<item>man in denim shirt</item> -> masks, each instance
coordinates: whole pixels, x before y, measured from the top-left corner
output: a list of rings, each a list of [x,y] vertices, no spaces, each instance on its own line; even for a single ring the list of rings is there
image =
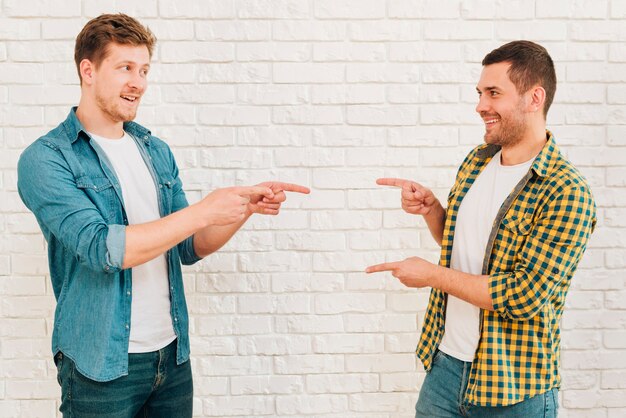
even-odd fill
[[[145,128],[132,121],[146,88],[151,56],[156,39],[150,30],[128,15],[101,15],[88,22],[76,39],[75,58],[81,84],[81,97],[78,107],[71,109],[66,120],[25,149],[18,164],[18,189],[23,202],[35,215],[48,244],[50,274],[57,303],[52,342],[62,393],[61,413],[65,416],[92,417],[191,417],[193,389],[189,358],[188,318],[180,264],[192,264],[223,246],[253,213],[276,215],[285,197],[284,191],[309,192],[307,188],[287,183],[269,182],[249,187],[234,187],[215,190],[195,205],[188,205],[170,148]]]

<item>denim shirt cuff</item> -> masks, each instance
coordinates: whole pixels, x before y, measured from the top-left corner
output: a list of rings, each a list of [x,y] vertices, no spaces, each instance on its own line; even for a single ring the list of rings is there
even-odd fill
[[[194,244],[195,235],[192,235],[182,242],[179,246],[179,251],[182,264],[187,265],[191,265],[203,259],[197,255],[195,251]]]
[[[125,250],[125,225],[120,225],[114,224],[109,226],[109,228],[106,240],[107,256],[106,264],[104,267],[105,271],[109,273],[114,273],[119,272],[122,268]]]

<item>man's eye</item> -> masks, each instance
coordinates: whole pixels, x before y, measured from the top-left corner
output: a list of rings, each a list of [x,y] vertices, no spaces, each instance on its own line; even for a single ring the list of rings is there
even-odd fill
[[[491,91],[490,93],[492,97],[498,94],[499,93],[495,91]]]

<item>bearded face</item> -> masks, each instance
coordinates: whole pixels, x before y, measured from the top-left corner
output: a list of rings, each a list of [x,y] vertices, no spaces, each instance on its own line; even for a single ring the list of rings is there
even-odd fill
[[[526,115],[524,111],[524,105],[523,98],[520,99],[516,106],[511,109],[505,110],[500,110],[500,112],[481,112],[480,115],[485,124],[485,128],[484,141],[489,144],[499,145],[506,148],[516,145],[522,140],[528,128],[528,123]]]
[[[531,125],[525,96],[518,93],[516,87],[508,76],[509,63],[504,62],[484,66],[480,80],[476,88],[479,96],[479,100],[476,110],[484,122],[485,130],[484,141],[489,144],[499,145],[505,148],[513,146],[522,141]]]
[[[121,45],[113,43],[108,46],[106,57],[94,71],[94,91],[95,101],[98,108],[106,118],[115,123],[131,121],[135,118],[141,98],[147,87],[147,76],[150,58],[147,47],[143,46]]]

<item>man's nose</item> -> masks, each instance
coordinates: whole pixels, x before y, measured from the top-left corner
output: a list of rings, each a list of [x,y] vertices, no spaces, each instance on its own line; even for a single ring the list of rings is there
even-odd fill
[[[140,91],[144,90],[147,84],[147,81],[145,77],[139,72],[133,72],[131,79],[130,77],[129,83],[128,83],[131,88],[136,89]]]
[[[488,109],[489,108],[487,99],[483,96],[481,95],[478,100],[478,102],[475,109],[477,113],[479,113],[486,112]]]

